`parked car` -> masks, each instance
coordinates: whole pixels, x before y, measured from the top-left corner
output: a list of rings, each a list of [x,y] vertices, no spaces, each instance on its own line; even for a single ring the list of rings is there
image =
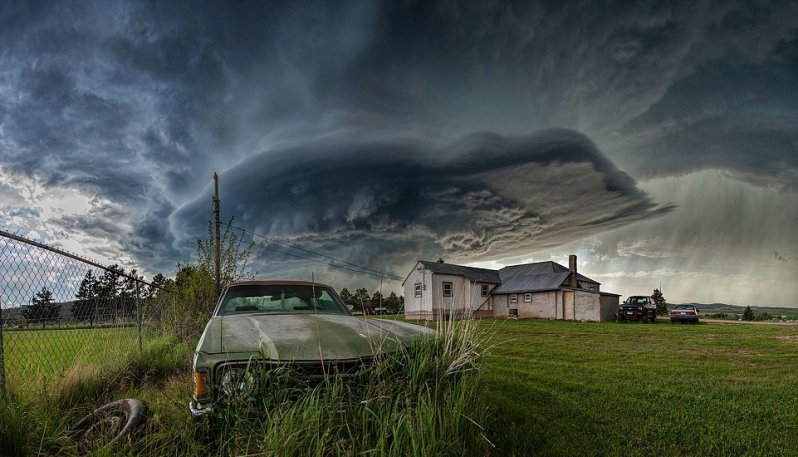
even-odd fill
[[[189,404],[190,411],[196,417],[207,414],[229,397],[250,389],[247,385],[255,381],[246,377],[253,367],[261,369],[288,365],[310,380],[323,378],[329,373],[347,374],[358,370],[369,363],[377,351],[397,351],[423,336],[435,333],[431,329],[405,322],[353,316],[335,291],[327,285],[302,281],[248,281],[232,284],[223,294],[197,345],[193,361],[193,397]]]
[[[620,304],[616,317],[619,322],[627,322],[631,321],[636,322],[655,323],[657,318],[656,311],[656,306],[650,296],[629,296],[624,302]]]
[[[677,322],[684,323],[688,322],[693,323],[699,323],[700,311],[693,305],[678,305],[670,312],[670,319],[672,323]]]

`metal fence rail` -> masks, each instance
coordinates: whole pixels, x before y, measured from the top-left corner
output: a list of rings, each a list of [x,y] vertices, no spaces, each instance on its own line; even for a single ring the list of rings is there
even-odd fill
[[[127,272],[116,266],[107,267],[67,252],[5,232],[0,230],[0,395],[9,392],[33,392],[53,386],[53,381],[62,379],[81,366],[107,364],[126,359],[131,352],[141,351],[147,328],[160,316],[155,304],[158,295],[172,293],[143,280],[134,270]]]

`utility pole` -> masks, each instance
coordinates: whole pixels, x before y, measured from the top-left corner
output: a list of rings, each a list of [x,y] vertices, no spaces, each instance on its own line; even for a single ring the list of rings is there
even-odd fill
[[[215,221],[215,276],[216,294],[217,300],[221,293],[221,245],[220,222],[220,205],[218,181],[218,176],[215,171],[213,176],[214,181],[213,209]]]

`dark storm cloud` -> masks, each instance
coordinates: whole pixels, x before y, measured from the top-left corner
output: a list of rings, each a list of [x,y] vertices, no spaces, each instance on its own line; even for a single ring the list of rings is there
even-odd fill
[[[459,260],[497,258],[519,250],[549,247],[671,210],[654,205],[629,176],[617,170],[585,136],[569,130],[551,130],[521,137],[505,137],[489,133],[469,135],[453,143],[441,146],[418,140],[331,144],[326,142],[253,156],[220,176],[225,215],[236,217],[238,224],[283,241],[298,242],[376,267],[387,268],[426,256],[442,254]],[[198,235],[197,229],[207,225],[205,196],[174,213],[173,226],[193,239]]]
[[[291,239],[313,238],[320,248],[340,251],[339,240],[370,239],[352,258],[365,259],[377,247],[399,256],[406,245],[386,241],[420,237],[427,252],[445,251],[461,256],[484,257],[510,249],[522,235],[547,246],[638,219],[652,204],[612,163],[633,176],[652,177],[718,168],[751,183],[794,191],[798,173],[796,158],[796,27],[798,12],[795,2],[648,3],[598,5],[593,2],[249,2],[110,2],[13,2],[0,5],[0,170],[36,179],[45,186],[78,188],[126,208],[129,219],[108,225],[97,214],[63,221],[65,226],[115,238],[141,262],[159,269],[192,253],[185,234],[204,230],[207,211],[197,206],[194,219],[173,210],[195,200],[207,203],[207,183],[213,170],[224,171],[223,187],[248,164],[283,183],[272,167],[303,176],[304,186],[269,189],[296,202],[289,208],[242,191],[233,192],[236,215],[275,212],[280,217],[248,220],[267,233]],[[545,155],[518,138],[550,127],[567,127],[584,133],[608,154],[562,146]],[[502,152],[490,159],[473,156],[473,151],[498,144]],[[567,133],[565,142],[585,145],[587,140]],[[113,233],[124,221],[129,236]],[[189,219],[198,224],[193,231],[180,224]],[[489,130],[502,136],[469,134]],[[524,143],[524,153],[507,152]],[[350,144],[362,153],[342,150]],[[325,197],[314,204],[313,192]]]

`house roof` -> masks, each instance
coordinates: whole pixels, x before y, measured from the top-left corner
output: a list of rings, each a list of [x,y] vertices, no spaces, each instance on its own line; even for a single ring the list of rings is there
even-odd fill
[[[426,268],[434,273],[441,274],[454,275],[463,276],[472,281],[482,283],[501,284],[499,271],[488,269],[470,267],[452,264],[426,261],[419,261]]]
[[[552,261],[531,263],[509,266],[502,268],[499,273],[503,284],[506,278],[510,278],[520,276],[543,275],[547,275],[563,273],[570,273],[569,268]],[[577,272],[577,278],[579,281],[600,284],[600,283]],[[560,287],[558,283],[556,287]]]
[[[528,292],[558,289],[569,276],[569,272],[558,272],[554,273],[517,275],[504,278],[500,285],[491,292],[495,294],[509,293]]]
[[[559,289],[570,274],[570,269],[552,261],[541,262],[509,266],[496,270],[470,267],[446,263],[426,261],[419,261],[423,266],[434,273],[461,276],[475,282],[496,284],[500,285],[491,291],[491,294],[517,293],[541,291]],[[578,281],[600,284],[596,281],[577,273]]]

